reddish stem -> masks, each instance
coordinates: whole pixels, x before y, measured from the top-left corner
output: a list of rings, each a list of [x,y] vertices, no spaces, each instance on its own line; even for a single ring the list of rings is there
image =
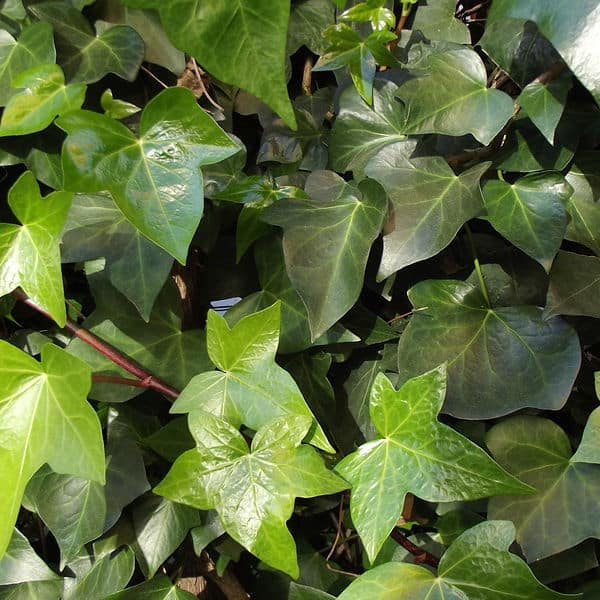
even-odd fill
[[[415,557],[415,562],[421,564],[427,564],[435,568],[439,567],[439,559],[435,556],[412,542],[403,534],[402,534],[398,528],[394,528],[390,534],[390,537]]]

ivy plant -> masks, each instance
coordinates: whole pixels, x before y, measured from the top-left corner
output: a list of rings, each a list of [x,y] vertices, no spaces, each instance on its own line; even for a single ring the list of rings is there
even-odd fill
[[[0,8],[0,600],[398,600],[597,599],[600,593],[600,151],[600,0],[405,0],[3,0]]]

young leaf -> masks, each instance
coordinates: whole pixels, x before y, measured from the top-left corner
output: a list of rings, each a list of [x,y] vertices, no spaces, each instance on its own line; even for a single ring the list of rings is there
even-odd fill
[[[354,304],[359,296],[370,248],[381,230],[386,208],[386,198],[381,187],[375,181],[362,181],[357,186],[346,182],[332,172],[322,171],[311,174],[306,187],[313,200],[283,200],[265,210],[265,221],[284,228],[283,244],[286,267],[290,280],[307,307],[312,339],[316,339],[341,318]],[[310,236],[306,235],[307,226],[312,230]]]
[[[173,500],[205,510],[216,508],[227,532],[237,541],[267,564],[283,571],[296,578],[299,574],[294,541],[285,524],[292,514],[295,497],[310,497],[335,493],[348,487],[344,481],[326,469],[316,450],[301,443],[312,425],[310,418],[298,415],[288,415],[271,420],[255,434],[250,451],[242,435],[228,423],[208,413],[197,411],[189,416],[190,429],[197,443],[197,448],[187,452],[178,459],[163,481],[155,488],[155,492]]]
[[[384,6],[386,0],[366,0],[351,7],[338,16],[338,20],[342,21],[359,22],[370,22],[374,30],[381,31],[394,28],[396,19],[393,11]]]
[[[494,519],[510,518],[516,526],[517,540],[529,562],[535,561],[570,548],[590,537],[600,538],[600,512],[597,501],[600,490],[600,452],[598,448],[598,438],[593,439],[593,430],[588,430],[581,454],[577,452],[573,455],[568,437],[562,429],[552,421],[539,417],[522,415],[513,417],[494,426],[488,433],[486,442],[496,460],[513,474],[537,489],[537,494],[526,497],[495,498],[490,500],[488,517]],[[598,416],[594,416],[591,422],[593,427]]]
[[[0,120],[0,137],[28,134],[43,130],[51,124],[56,116],[80,108],[85,98],[86,86],[82,84],[71,84],[65,85],[64,75],[60,67],[55,64],[47,64],[34,67],[21,73],[12,80],[13,87],[24,88],[12,96],[8,102]]]
[[[19,91],[12,86],[12,80],[21,73],[41,64],[55,63],[55,52],[51,26],[44,22],[38,22],[24,27],[17,41],[6,31],[0,29],[0,106],[5,106],[10,99]]]
[[[112,91],[109,87],[102,94],[100,101],[105,114],[114,119],[123,119],[137,113],[141,110],[138,106],[129,102],[114,98]]]
[[[50,343],[42,347],[41,363],[4,341],[0,341],[0,422],[7,424],[0,431],[0,479],[5,487],[0,499],[0,557],[4,554],[14,526],[27,482],[45,462],[56,472],[69,474],[105,483],[105,458],[100,424],[94,411],[85,398],[90,387],[90,371],[86,364]]]
[[[207,411],[226,419],[235,425],[243,424],[256,430],[275,417],[283,415],[302,415],[312,419],[314,427],[310,437],[310,442],[326,451],[333,451],[323,431],[316,422],[300,391],[290,374],[278,365],[275,361],[280,329],[280,303],[276,302],[270,307],[243,318],[231,329],[225,319],[212,310],[207,315],[207,345],[210,358],[219,370],[205,372],[193,378],[171,408],[171,412],[178,413]]]
[[[19,287],[40,306],[45,309],[60,326],[64,326],[66,318],[62,277],[60,267],[59,238],[73,195],[66,192],[54,192],[42,199],[36,180],[31,172],[26,172],[17,180],[8,192],[8,203],[16,217],[21,221],[22,225],[0,224],[0,296],[4,296]]]
[[[409,299],[417,310],[400,339],[398,361],[401,382],[422,373],[442,362],[448,361],[448,392],[443,411],[464,419],[481,419],[497,417],[525,407],[533,407],[554,410],[561,408],[567,399],[580,366],[581,354],[577,333],[559,317],[544,321],[541,309],[533,306],[520,306],[489,308],[478,289],[469,284],[458,281],[421,281],[409,290]]]
[[[203,205],[202,182],[199,166],[215,163],[234,154],[239,148],[197,104],[194,95],[188,90],[180,87],[165,90],[152,99],[145,107],[141,117],[139,139],[121,123],[106,116],[88,111],[73,111],[56,122],[68,135],[63,147],[63,167],[66,185],[74,191],[86,192],[109,191],[124,214],[144,235],[171,254],[183,265],[186,260],[188,247],[202,215]]]
[[[349,481],[352,487],[351,504],[351,517],[370,559],[374,560],[390,532],[400,517],[405,495],[410,492],[427,501],[444,502],[473,499],[500,494],[528,493],[530,488],[508,474],[495,463],[476,445],[447,426],[436,421],[446,392],[446,370],[444,366],[407,381],[398,392],[383,373],[377,375],[371,391],[370,410],[371,419],[381,438],[365,443],[355,452],[344,458],[336,467],[336,471]]]

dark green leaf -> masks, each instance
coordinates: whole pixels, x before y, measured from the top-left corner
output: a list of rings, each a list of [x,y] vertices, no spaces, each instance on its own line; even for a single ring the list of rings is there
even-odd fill
[[[163,427],[143,440],[145,444],[155,452],[170,462],[174,462],[176,458],[184,452],[194,447],[194,441],[189,431],[186,417],[179,417],[170,421]]]
[[[412,27],[413,30],[420,30],[428,39],[435,40],[440,40],[462,44],[468,44],[471,40],[471,36],[468,28],[465,24],[455,17],[456,4],[455,0],[427,0],[426,2],[422,2],[418,5]]]
[[[300,0],[292,3],[289,22],[287,44],[287,54],[293,54],[303,45],[310,49],[314,54],[322,54],[327,47],[327,43],[322,35],[324,30],[334,23],[334,14],[335,10],[331,0]]]
[[[167,576],[162,575],[151,580],[129,588],[121,592],[108,596],[103,600],[192,600],[197,597],[176,587]]]
[[[36,553],[25,536],[15,528],[12,533],[6,552],[0,561],[0,586],[10,585],[27,582],[55,580],[59,578]]]

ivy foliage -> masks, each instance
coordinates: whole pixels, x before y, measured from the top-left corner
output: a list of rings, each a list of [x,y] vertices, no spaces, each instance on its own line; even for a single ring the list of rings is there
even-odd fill
[[[0,600],[242,600],[428,600],[596,599],[600,589],[600,307],[600,67],[596,57],[600,30],[600,0],[488,0],[211,0],[3,0],[0,8]]]

